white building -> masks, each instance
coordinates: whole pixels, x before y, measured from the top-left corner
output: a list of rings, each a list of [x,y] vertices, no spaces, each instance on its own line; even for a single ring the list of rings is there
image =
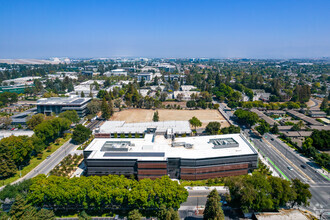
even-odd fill
[[[103,74],[107,76],[109,77],[110,76],[127,76],[127,71],[123,69],[113,69],[115,70],[108,71]]]
[[[172,98],[177,99],[178,99],[178,95],[181,94],[182,94],[182,96],[181,100],[184,101],[190,101],[191,99],[191,95],[194,94],[198,96],[199,96],[200,92],[198,91],[174,91],[173,95],[174,97]]]
[[[147,82],[150,82],[153,78],[153,73],[149,72],[144,72],[146,73],[139,73],[137,76],[137,80],[140,81],[143,79]]]

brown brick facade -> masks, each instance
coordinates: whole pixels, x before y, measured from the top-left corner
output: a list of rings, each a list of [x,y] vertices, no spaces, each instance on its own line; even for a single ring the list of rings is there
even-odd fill
[[[247,169],[249,165],[248,163],[245,163],[241,164],[226,165],[218,166],[207,167],[191,168],[181,168],[181,174],[199,174],[213,172],[225,171],[234,170]]]
[[[213,178],[229,176],[242,175],[247,174],[248,172],[247,168],[246,170],[235,170],[231,171],[217,172],[213,173],[197,174],[181,174],[181,179],[186,180],[199,180]]]
[[[95,138],[110,138],[110,134],[102,133],[95,133]]]

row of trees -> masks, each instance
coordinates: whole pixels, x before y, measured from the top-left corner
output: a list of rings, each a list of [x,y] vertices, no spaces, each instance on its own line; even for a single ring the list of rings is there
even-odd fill
[[[18,94],[14,93],[4,92],[2,93],[0,93],[0,107],[2,107],[8,104],[16,103],[18,100]]]
[[[23,136],[11,136],[0,140],[0,178],[4,179],[14,175],[18,169],[28,165],[31,158],[39,154],[52,142],[63,136],[64,131],[69,129],[71,122],[70,120],[64,117],[46,117],[40,114],[33,117],[29,123],[28,122],[29,127],[33,127],[34,133],[33,137]]]
[[[95,176],[75,178],[68,178],[53,176],[46,177],[45,175],[40,175],[32,180],[27,197],[27,201],[35,207],[51,209],[55,211],[62,211],[71,210],[78,212],[83,210],[88,211],[95,211],[106,212],[110,210],[117,212],[127,212],[138,208],[142,214],[155,216],[162,206],[169,208],[178,209],[181,203],[187,200],[188,193],[184,187],[180,185],[175,181],[170,180],[167,176],[155,180],[145,179],[139,181],[132,179],[128,179],[122,176],[111,175],[107,176]]]
[[[294,206],[295,205],[309,205],[308,201],[312,196],[309,190],[309,185],[302,183],[299,179],[294,179],[290,182],[279,177],[267,176],[260,173],[253,173],[252,175],[248,175],[231,177],[226,178],[225,185],[229,188],[230,194],[229,202],[232,207],[241,208],[245,212],[249,212],[250,210],[259,211],[273,211],[288,205]]]
[[[266,108],[270,110],[287,109],[299,109],[303,107],[306,107],[306,104],[297,102],[292,102],[292,101],[280,103],[276,102],[265,103],[261,101],[248,101],[246,102],[239,102],[238,106],[244,108],[250,109],[255,107],[256,108]]]

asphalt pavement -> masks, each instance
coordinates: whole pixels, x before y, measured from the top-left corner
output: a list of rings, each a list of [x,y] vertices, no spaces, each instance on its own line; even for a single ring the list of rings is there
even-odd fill
[[[250,129],[244,129],[243,132],[252,142],[258,150],[270,163],[273,168],[284,178],[291,180],[297,178],[306,183],[310,184],[310,190],[312,194],[312,198],[310,201],[310,206],[305,208],[312,211],[323,210],[330,210],[330,182],[326,177],[321,174],[321,169],[315,169],[318,167],[312,167],[313,163],[309,162],[308,159],[304,158],[300,155],[292,150],[291,148],[274,136],[269,134],[266,134],[263,139],[254,134]],[[305,165],[305,168],[304,168],[300,165]]]

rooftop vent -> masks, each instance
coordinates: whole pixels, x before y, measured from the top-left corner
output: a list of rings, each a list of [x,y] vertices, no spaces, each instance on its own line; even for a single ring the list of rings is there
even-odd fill
[[[237,147],[240,145],[232,138],[220,138],[216,139],[210,139],[209,143],[212,143],[214,145],[213,148],[214,149],[219,149],[228,148]]]
[[[129,141],[106,141],[103,146],[102,145],[101,151],[128,151],[129,147],[131,146],[131,142]]]

